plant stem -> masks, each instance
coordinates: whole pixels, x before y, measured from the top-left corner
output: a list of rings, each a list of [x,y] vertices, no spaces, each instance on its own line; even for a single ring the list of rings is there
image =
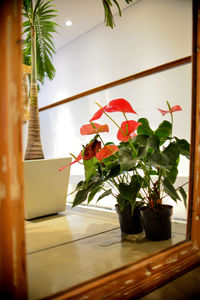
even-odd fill
[[[137,156],[138,153],[137,152],[135,148],[131,142],[130,138],[129,137],[128,141],[135,155]]]
[[[126,114],[123,112],[122,112],[126,121],[128,122],[128,120]]]
[[[100,139],[103,145],[104,147],[105,145],[104,143],[103,140],[99,134],[98,135],[98,136]]]
[[[172,138],[173,124],[173,114],[171,110],[171,107],[168,101],[167,100],[167,104],[170,112],[171,120],[172,127],[171,134],[171,138]]]

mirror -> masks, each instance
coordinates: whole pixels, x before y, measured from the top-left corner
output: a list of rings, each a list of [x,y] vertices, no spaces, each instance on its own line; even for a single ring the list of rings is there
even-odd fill
[[[151,246],[146,247],[146,241],[141,240],[137,243],[132,241],[121,242],[121,236],[114,217],[109,218],[106,214],[96,216],[97,212],[86,212],[86,225],[80,222],[84,217],[83,210],[75,213],[67,213],[66,217],[61,215],[28,222],[27,228],[28,238],[27,246],[31,245],[31,240],[35,239],[36,243],[30,247],[27,257],[31,293],[41,291],[34,297],[43,297],[97,276],[137,260],[141,258],[141,252],[144,256],[186,239],[185,229],[180,231],[169,241],[156,243],[150,242]],[[80,139],[79,129],[97,109],[94,102],[99,102],[102,106],[112,99],[122,97],[131,101],[133,107],[139,115],[151,118],[152,128],[162,120],[162,116],[157,112],[156,108],[164,108],[166,100],[179,105],[183,108],[183,112],[176,114],[175,121],[176,135],[190,140],[190,125],[191,97],[191,64],[188,64],[114,87],[40,113],[42,140],[46,158],[65,157],[69,151],[77,155],[82,143],[86,144],[86,139]],[[111,32],[116,39],[109,43],[113,45],[119,39],[117,35],[121,36],[121,25],[128,37],[129,19],[132,15],[135,23],[139,17],[144,18],[141,13],[145,7],[149,15],[153,13],[158,15],[157,10],[160,9],[159,18],[146,18],[141,31],[149,35],[149,42],[136,26],[131,27],[131,34],[134,38],[134,45],[126,50],[131,52],[123,56],[120,51],[115,58],[103,56],[106,68],[101,71],[108,76],[102,76],[105,81],[101,82],[101,74],[97,74],[98,85],[95,81],[94,70],[99,70],[93,62],[92,67],[95,69],[88,70],[91,82],[85,77],[85,82],[81,81],[79,92],[116,79],[115,75],[118,71],[118,78],[147,69],[178,58],[186,56],[191,54],[191,31],[192,18],[191,9],[192,3],[188,1],[169,1],[158,5],[157,1],[141,1],[124,11],[122,23],[116,31]],[[50,99],[60,100],[55,93],[61,93],[62,86],[63,97],[69,96],[76,89],[80,82],[71,78],[71,91],[64,95],[69,77],[61,76],[63,69],[54,82],[48,84],[41,91],[40,97],[44,99],[44,105],[49,104]],[[83,49],[77,44],[87,37],[83,36],[69,45],[59,50],[56,63],[62,67],[66,51],[72,51],[74,45],[78,49]],[[171,40],[172,29],[154,25],[159,21],[162,25],[164,14],[167,22],[166,5],[169,15],[172,11],[171,6],[175,12],[174,19],[170,14],[171,25],[174,32]],[[83,172],[77,166],[72,166],[71,171],[71,189]],[[174,207],[174,214],[176,221],[182,219],[186,220],[186,212],[180,205]],[[180,180],[185,180],[189,173],[189,166],[185,160],[179,165],[184,166],[180,171]],[[88,34],[99,39],[100,30],[105,30],[102,24]],[[171,48],[177,38],[180,28],[185,35],[181,36],[182,44],[177,40],[178,49]],[[66,240],[66,227],[70,222],[70,217],[76,232],[67,232]],[[118,262],[111,262],[109,255],[114,256],[118,250]],[[108,259],[99,264],[100,250]],[[118,56],[122,59],[121,66],[117,66]],[[111,131],[107,139],[112,139],[115,133]],[[84,65],[79,64],[76,68],[80,68],[85,72]],[[88,52],[88,60],[92,60],[92,54]],[[103,116],[102,123],[107,123],[107,119]],[[37,267],[40,259],[43,268]],[[59,83],[59,88],[55,90],[55,84]],[[59,230],[55,230],[55,224],[59,226]],[[68,76],[72,74],[69,66]],[[137,59],[130,60],[135,54]],[[83,247],[87,253],[83,256]],[[41,278],[47,280],[45,285]],[[161,42],[159,47],[156,38]],[[124,48],[124,44],[120,39],[120,43]],[[102,205],[107,205],[107,199]],[[102,233],[102,223],[105,227]],[[133,250],[136,243],[138,248]],[[144,41],[141,46],[138,42]],[[180,17],[183,22],[178,22]],[[132,47],[137,43],[138,47]],[[49,272],[52,268],[54,273]],[[149,32],[144,29],[148,27]],[[176,26],[172,23],[176,21]],[[183,28],[187,28],[187,33]],[[106,39],[110,39],[110,34]],[[51,237],[50,243],[48,238]],[[71,68],[75,68],[74,64]]]

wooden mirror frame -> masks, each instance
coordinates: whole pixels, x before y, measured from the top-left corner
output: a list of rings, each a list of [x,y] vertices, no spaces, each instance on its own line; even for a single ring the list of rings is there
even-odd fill
[[[24,217],[23,184],[22,147],[21,136],[22,78],[21,31],[21,0],[2,1],[0,13],[1,24],[0,29],[0,63],[1,69],[0,78],[1,82],[0,91],[0,291],[3,295],[18,299],[27,299],[26,259],[25,253]],[[127,299],[141,296],[182,274],[200,263],[200,187],[200,151],[200,37],[200,0],[193,0],[193,42],[192,65],[192,112],[191,141],[190,184],[189,188],[190,194],[190,201],[188,212],[187,240],[141,260],[130,264],[59,293],[48,298],[51,299],[102,299],[106,298],[113,299]]]

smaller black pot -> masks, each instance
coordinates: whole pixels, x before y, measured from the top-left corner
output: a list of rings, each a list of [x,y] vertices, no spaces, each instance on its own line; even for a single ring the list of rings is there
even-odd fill
[[[170,238],[171,238],[171,219],[173,207],[170,205],[161,205],[161,206],[157,208],[141,207],[140,210],[142,218],[144,228],[146,236],[146,238],[153,241],[157,241],[166,240]]]
[[[133,214],[131,214],[131,205],[126,206],[122,211],[120,211],[120,207],[117,203],[115,206],[118,215],[121,231],[122,233],[127,234],[137,234],[143,232],[143,227],[141,218],[140,209],[136,206],[134,209]]]

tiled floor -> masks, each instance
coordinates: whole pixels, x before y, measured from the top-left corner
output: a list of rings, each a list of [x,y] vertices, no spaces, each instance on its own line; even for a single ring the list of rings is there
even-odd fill
[[[60,214],[30,221],[26,221],[27,267],[28,265],[28,277],[29,299],[38,299],[52,294],[112,270],[139,259],[145,256],[181,241],[185,239],[186,224],[173,223],[173,230],[172,239],[166,241],[156,242],[147,241],[142,235],[133,236],[131,241],[122,240],[116,214],[111,213],[99,214],[94,211],[85,210],[79,211],[70,211]]]

